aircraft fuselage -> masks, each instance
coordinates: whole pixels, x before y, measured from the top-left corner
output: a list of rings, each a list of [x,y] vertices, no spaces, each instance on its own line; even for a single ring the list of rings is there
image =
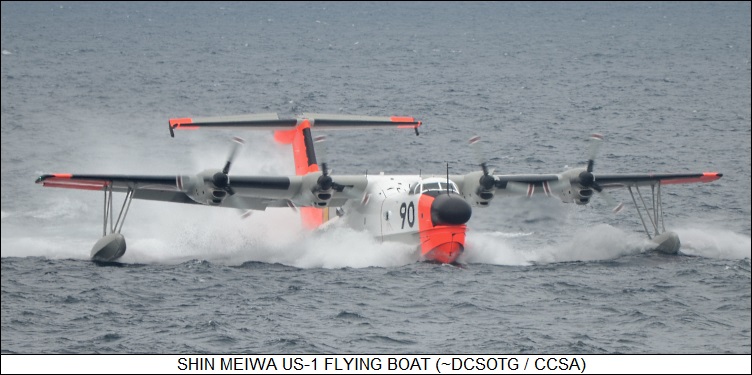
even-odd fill
[[[466,226],[471,214],[470,205],[460,196],[456,184],[450,180],[448,186],[446,178],[413,176],[391,176],[377,175],[368,177],[368,190],[361,201],[351,200],[340,209],[341,218],[348,226],[360,230],[366,230],[382,241],[397,241],[417,245],[423,257],[428,260],[433,260],[445,263],[452,263],[464,251]]]

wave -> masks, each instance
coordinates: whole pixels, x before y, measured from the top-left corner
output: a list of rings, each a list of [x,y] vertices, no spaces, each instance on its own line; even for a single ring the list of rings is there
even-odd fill
[[[515,239],[527,237],[516,233],[501,235],[497,233],[469,232],[467,242],[467,249],[459,260],[468,263],[482,263],[515,266],[577,261],[593,261],[613,259],[627,255],[640,253],[649,249],[653,245],[650,241],[636,233],[628,233],[607,224],[601,224],[588,228],[574,231],[572,237],[560,239],[554,244],[542,243],[537,236],[529,236],[536,240],[519,241]]]
[[[749,259],[751,254],[752,244],[752,239],[747,235],[736,233],[730,230],[714,228],[693,226],[689,226],[673,230],[678,234],[681,241],[681,247],[680,252],[687,255],[721,259]]]

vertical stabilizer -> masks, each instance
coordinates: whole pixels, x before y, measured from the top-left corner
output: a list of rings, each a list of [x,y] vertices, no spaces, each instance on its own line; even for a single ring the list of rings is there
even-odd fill
[[[310,121],[304,118],[295,129],[289,130],[275,130],[274,137],[277,142],[284,144],[291,144],[293,148],[293,152],[296,175],[303,175],[320,170],[317,164],[310,127]],[[303,226],[308,229],[315,229],[328,219],[328,208],[305,207],[301,207],[300,210]]]

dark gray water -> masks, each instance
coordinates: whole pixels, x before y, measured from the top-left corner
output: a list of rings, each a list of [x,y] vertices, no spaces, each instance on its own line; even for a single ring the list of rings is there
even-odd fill
[[[479,353],[750,353],[750,128],[750,3],[206,3],[2,3],[2,353]],[[88,251],[101,233],[101,193],[43,188],[32,182],[41,173],[177,174],[221,167],[229,146],[230,132],[184,132],[171,139],[166,125],[169,117],[226,115],[260,112],[300,113],[307,112],[414,116],[425,123],[418,138],[410,130],[329,133],[325,152],[335,173],[443,173],[447,160],[455,174],[475,170],[477,161],[465,142],[472,135],[482,135],[481,149],[498,173],[556,173],[587,160],[586,135],[597,131],[607,136],[595,170],[603,172],[723,172],[723,179],[709,184],[671,185],[663,191],[667,225],[682,238],[681,256],[651,254],[632,206],[614,217],[602,201],[580,208],[552,200],[506,199],[474,211],[462,267],[421,263],[415,250],[400,244],[379,244],[366,234],[339,227],[309,235],[290,210],[270,210],[240,221],[234,210],[135,201],[123,229],[130,247],[119,265],[90,263]],[[232,172],[240,174],[293,174],[291,150],[273,143],[270,133],[238,133],[249,141]],[[613,192],[615,198],[629,203],[626,192]]]

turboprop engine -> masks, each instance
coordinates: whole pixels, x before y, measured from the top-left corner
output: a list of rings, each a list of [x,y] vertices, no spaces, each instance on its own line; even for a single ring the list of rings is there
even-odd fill
[[[211,169],[203,171],[194,177],[186,176],[177,176],[176,181],[177,189],[184,192],[194,201],[201,204],[217,206],[229,195],[234,195],[235,193],[230,183],[230,178],[228,174],[231,166],[240,148],[244,145],[245,141],[241,138],[233,136],[232,141],[234,142],[227,160],[223,169]]]

